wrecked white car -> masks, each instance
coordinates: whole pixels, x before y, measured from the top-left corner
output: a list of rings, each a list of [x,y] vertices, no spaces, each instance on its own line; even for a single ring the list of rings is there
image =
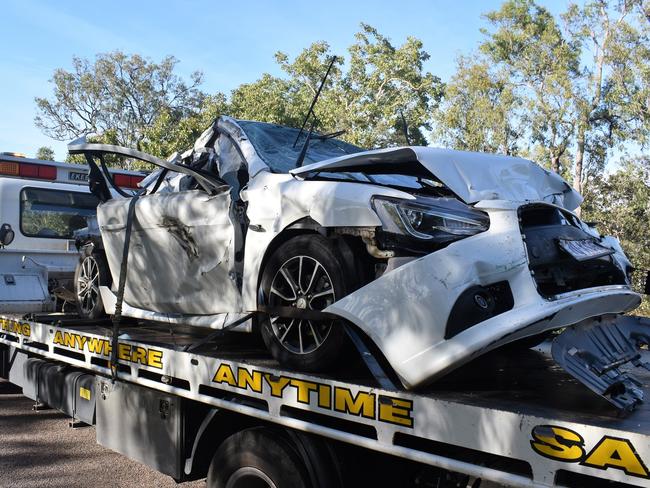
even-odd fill
[[[640,303],[640,295],[630,289],[631,266],[615,238],[603,237],[573,214],[582,198],[560,177],[525,159],[423,147],[407,147],[366,151],[325,134],[300,134],[297,129],[221,116],[190,151],[167,162],[126,148],[73,142],[69,151],[100,160],[107,152],[151,162],[161,167],[144,181],[142,194],[133,198],[109,198],[103,181],[95,180],[93,190],[103,201],[97,211],[107,265],[100,263],[104,275],[97,280],[106,313],[170,323],[260,332],[269,350],[282,364],[304,370],[323,370],[343,361],[348,344],[347,326],[377,348],[407,389],[425,384],[480,355],[506,344],[593,318],[630,311]]]

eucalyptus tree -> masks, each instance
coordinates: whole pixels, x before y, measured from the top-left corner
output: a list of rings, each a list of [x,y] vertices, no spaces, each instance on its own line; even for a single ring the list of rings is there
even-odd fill
[[[431,129],[430,121],[442,94],[442,84],[439,78],[423,68],[429,56],[418,39],[409,37],[401,46],[397,46],[371,26],[362,24],[353,44],[349,47],[347,56],[339,55],[328,78],[315,111],[319,130],[326,131],[345,130],[344,139],[364,147],[372,147],[404,143],[404,120],[408,128],[411,143],[427,144],[423,133]],[[242,85],[233,91],[230,101],[230,111],[234,116],[295,126],[300,125],[330,60],[334,54],[326,42],[316,42],[302,51],[292,60],[286,53],[276,53],[276,59],[284,76],[264,74],[255,82]]]
[[[120,51],[98,54],[94,62],[76,57],[72,59],[72,70],[57,69],[52,77],[53,93],[51,98],[36,98],[37,113],[35,124],[54,139],[65,141],[92,133],[100,134],[105,141],[140,149],[147,130],[161,113],[166,113],[177,121],[199,112],[204,96],[198,88],[203,77],[200,72],[193,72],[187,82],[174,72],[178,62],[173,56],[167,56],[158,63],[137,55],[128,55]]]

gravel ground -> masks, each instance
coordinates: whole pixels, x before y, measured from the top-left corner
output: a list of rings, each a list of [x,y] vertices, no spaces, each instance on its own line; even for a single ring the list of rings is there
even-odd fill
[[[112,451],[99,446],[95,440],[95,430],[91,427],[72,429],[68,427],[68,418],[55,410],[31,411],[32,401],[22,396],[19,389],[0,379],[0,488],[24,488],[118,487],[122,488],[153,487],[205,488],[205,481],[200,481],[178,485],[170,478]]]

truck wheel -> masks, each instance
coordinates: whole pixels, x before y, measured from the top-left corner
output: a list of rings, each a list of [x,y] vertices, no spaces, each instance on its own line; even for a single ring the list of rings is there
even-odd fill
[[[225,440],[217,450],[210,465],[207,478],[207,488],[277,488],[312,487],[307,470],[298,453],[291,444],[279,431],[261,427],[246,430],[236,433]]]
[[[79,315],[84,318],[96,319],[104,315],[104,309],[99,290],[99,286],[110,286],[111,282],[111,276],[103,253],[94,251],[90,254],[82,256],[75,270],[75,275],[74,282],[77,301],[77,310]]]
[[[341,258],[329,241],[319,234],[296,236],[279,247],[269,259],[263,271],[258,299],[260,305],[311,310],[322,310],[347,294],[351,285],[351,278],[346,276]],[[325,371],[341,363],[349,348],[347,337],[340,321],[330,320],[313,320],[266,315],[259,319],[260,330],[264,341],[271,354],[283,365],[305,371]]]

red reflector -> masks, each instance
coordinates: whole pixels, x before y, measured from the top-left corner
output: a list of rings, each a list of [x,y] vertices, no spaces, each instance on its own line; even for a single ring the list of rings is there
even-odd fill
[[[0,174],[8,175],[17,176],[20,174],[19,169],[19,165],[18,163],[10,162],[0,162]]]
[[[38,177],[42,179],[52,180],[56,180],[57,176],[57,170],[55,166],[38,165]]]
[[[129,175],[119,174],[113,174],[113,178],[116,185],[120,187],[130,187],[130,179]]]

